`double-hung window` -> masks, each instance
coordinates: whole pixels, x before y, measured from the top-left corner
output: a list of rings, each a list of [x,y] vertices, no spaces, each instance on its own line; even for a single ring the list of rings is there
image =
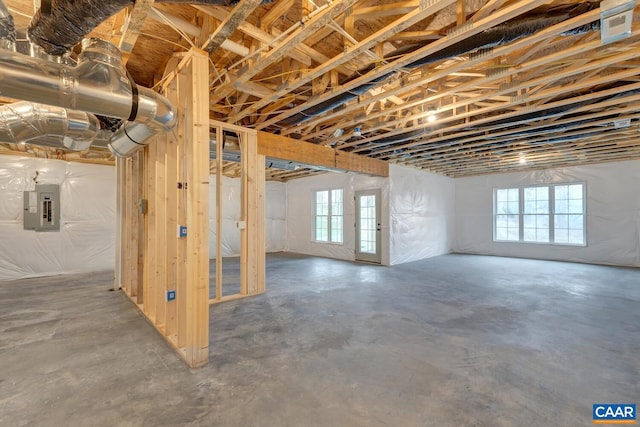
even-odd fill
[[[494,241],[537,243],[548,243],[564,245],[585,245],[585,186],[581,183],[542,185],[509,188],[498,188],[494,190]]]
[[[315,191],[314,230],[314,240],[318,242],[337,243],[343,243],[343,189],[332,189],[330,190],[323,190]]]

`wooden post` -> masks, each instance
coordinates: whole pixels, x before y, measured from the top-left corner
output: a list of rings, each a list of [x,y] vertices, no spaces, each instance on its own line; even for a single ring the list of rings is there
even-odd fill
[[[178,108],[185,104],[188,109],[184,139],[187,171],[187,284],[186,295],[177,297],[184,298],[179,305],[188,311],[186,317],[187,322],[186,329],[187,334],[184,357],[188,365],[192,367],[203,366],[208,360],[209,326],[209,252],[208,248],[209,236],[209,96],[208,74],[209,68],[208,56],[205,52],[191,49],[189,66],[182,70],[186,72],[189,90],[178,89],[180,102]]]

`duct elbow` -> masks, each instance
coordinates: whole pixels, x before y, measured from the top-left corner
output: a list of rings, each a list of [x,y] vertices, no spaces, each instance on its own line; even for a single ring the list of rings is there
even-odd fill
[[[81,151],[90,147],[100,128],[99,120],[93,115],[85,112],[69,110],[63,108],[26,102],[17,102],[0,107],[0,140],[17,143],[39,143],[43,138],[52,137],[56,138],[56,145],[61,143],[66,148],[70,150]]]
[[[176,116],[173,106],[167,98],[147,88],[139,88],[138,105],[138,112],[135,121],[127,121],[118,129],[110,139],[108,146],[111,152],[118,157],[130,157],[138,150],[151,142],[151,137],[160,132],[167,132],[173,129],[176,124]]]
[[[138,97],[138,110],[135,122],[149,123],[149,125],[165,132],[173,129],[176,124],[176,117],[173,105],[166,97],[150,89],[142,87],[138,87],[139,92]]]

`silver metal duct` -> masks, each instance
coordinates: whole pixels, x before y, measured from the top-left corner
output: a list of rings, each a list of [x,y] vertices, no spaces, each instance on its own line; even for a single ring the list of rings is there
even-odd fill
[[[26,142],[32,142],[37,143],[37,139],[55,137],[67,149],[79,151],[89,148],[100,129],[100,122],[94,115],[84,112],[69,110],[59,107],[38,104],[22,101],[0,107],[0,141],[17,143]]]
[[[128,76],[122,62],[121,54],[115,45],[107,41],[93,38],[83,40],[83,49],[76,66],[70,66],[5,50],[0,51],[0,95],[12,98],[127,120],[114,135],[109,146],[113,153],[119,156],[128,156],[147,143],[149,137],[161,130],[166,131],[172,129],[175,124],[175,115],[171,103],[164,97],[146,88],[137,86]]]

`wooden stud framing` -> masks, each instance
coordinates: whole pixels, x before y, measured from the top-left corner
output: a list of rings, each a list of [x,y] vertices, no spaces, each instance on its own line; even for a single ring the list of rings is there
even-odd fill
[[[178,64],[172,79],[164,82],[164,92],[176,108],[179,123],[171,133],[156,136],[143,152],[129,159],[118,161],[118,190],[121,215],[121,254],[119,258],[121,274],[120,281],[124,290],[134,301],[149,320],[177,351],[190,367],[203,366],[208,360],[209,324],[208,293],[209,281],[208,232],[209,139],[208,128],[208,57],[203,51],[192,49]],[[180,238],[177,233],[177,225],[187,226],[187,236]],[[174,300],[168,301],[168,291],[176,291]]]
[[[210,121],[210,127],[214,130],[216,141],[216,274],[216,289],[215,296],[209,300],[211,304],[227,301],[263,293],[265,292],[265,249],[264,230],[265,156],[258,153],[258,135],[256,131],[215,121]],[[240,171],[241,187],[241,217],[239,222],[240,234],[240,293],[232,295],[222,296],[222,208],[224,201],[222,197],[222,179],[224,166],[222,156],[222,144],[224,130],[233,132],[238,135],[241,153]]]

